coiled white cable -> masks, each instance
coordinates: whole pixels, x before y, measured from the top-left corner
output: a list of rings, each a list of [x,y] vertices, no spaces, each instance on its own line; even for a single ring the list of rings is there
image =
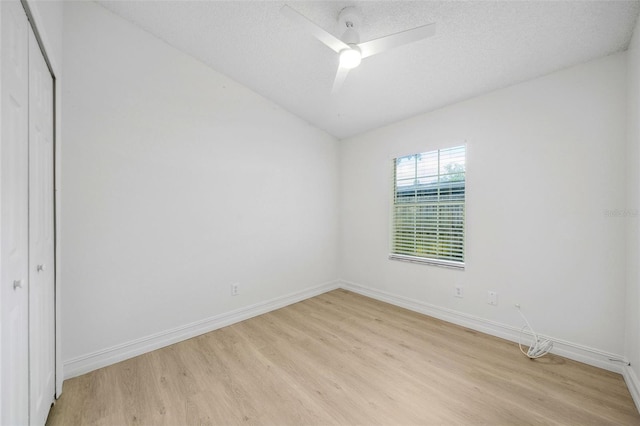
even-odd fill
[[[541,340],[537,334],[530,325],[527,319],[522,312],[519,304],[515,305],[526,324],[522,327],[521,331],[521,335],[528,329],[533,335],[534,341],[526,352],[523,348],[520,338],[520,336],[518,342],[520,350],[523,354],[531,359],[536,359],[544,356],[550,352],[553,347],[553,343],[549,339],[545,339]]]

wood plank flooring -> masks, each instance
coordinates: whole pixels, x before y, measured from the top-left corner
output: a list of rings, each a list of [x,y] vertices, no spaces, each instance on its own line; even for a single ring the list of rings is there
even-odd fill
[[[521,355],[516,344],[342,290],[336,290],[284,308],[66,381],[63,394],[50,413],[48,425],[466,425],[518,425],[541,424],[583,425],[640,425],[640,416],[620,375],[553,355],[532,361]]]

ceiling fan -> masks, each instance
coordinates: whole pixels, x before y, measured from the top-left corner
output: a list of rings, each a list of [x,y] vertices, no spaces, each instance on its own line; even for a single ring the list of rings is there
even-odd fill
[[[429,24],[361,43],[359,37],[358,30],[361,20],[357,9],[352,6],[343,8],[338,17],[339,28],[343,28],[345,33],[339,38],[326,31],[286,4],[280,11],[291,20],[334,51],[339,54],[339,65],[333,85],[332,93],[338,92],[350,69],[360,66],[361,60],[373,55],[432,36],[435,34],[435,23]]]

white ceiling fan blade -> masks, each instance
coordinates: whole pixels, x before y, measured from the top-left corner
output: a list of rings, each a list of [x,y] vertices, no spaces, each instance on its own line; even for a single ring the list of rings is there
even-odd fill
[[[435,35],[436,25],[437,24],[433,23],[394,34],[358,44],[362,54],[362,59],[402,45],[411,43]]]
[[[341,67],[339,67],[337,71],[332,90],[332,94],[334,94],[338,92],[343,83],[346,78],[349,71],[349,68]]]
[[[321,28],[301,14],[287,5],[286,5],[281,8],[281,13],[288,17],[292,21],[302,27],[323,43],[336,52],[346,49],[349,49],[349,46],[338,38]]]

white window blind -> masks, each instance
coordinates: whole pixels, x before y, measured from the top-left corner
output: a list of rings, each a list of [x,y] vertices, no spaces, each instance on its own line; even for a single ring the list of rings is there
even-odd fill
[[[465,214],[465,146],[450,148],[410,155],[394,159],[392,244],[390,258],[436,264],[458,268],[464,268]]]

